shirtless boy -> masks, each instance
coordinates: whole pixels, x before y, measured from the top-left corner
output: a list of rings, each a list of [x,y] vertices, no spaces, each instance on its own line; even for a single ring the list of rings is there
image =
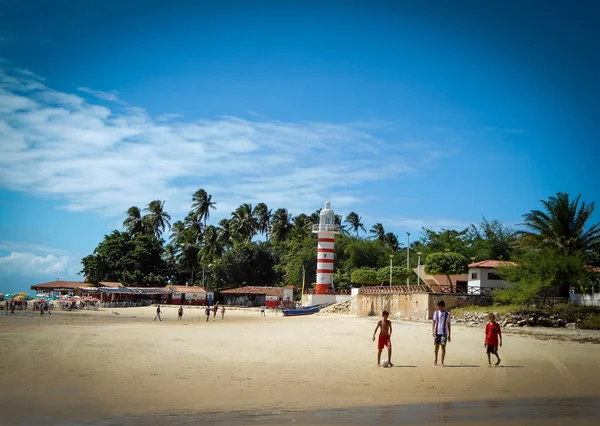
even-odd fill
[[[388,319],[389,315],[389,311],[383,311],[381,320],[379,320],[373,334],[373,341],[375,341],[376,334],[379,327],[381,330],[378,341],[378,347],[377,364],[379,368],[381,365],[381,354],[384,347],[388,347],[388,356],[389,366],[392,367],[393,365],[391,362],[392,348],[391,344],[392,324],[390,320]]]

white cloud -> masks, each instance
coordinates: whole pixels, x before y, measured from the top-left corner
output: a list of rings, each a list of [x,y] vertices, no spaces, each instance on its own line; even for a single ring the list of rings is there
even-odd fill
[[[69,252],[66,250],[30,243],[15,241],[4,240],[0,240],[0,251],[13,251],[20,250],[30,252],[38,253],[42,252],[43,253],[66,254]]]
[[[45,256],[39,256],[29,252],[11,252],[9,256],[0,257],[0,272],[9,275],[29,275],[31,276],[49,274],[63,273],[68,271],[70,260],[68,256],[56,256],[52,254],[48,254]]]
[[[167,210],[172,214],[185,213],[189,208],[192,193],[199,188],[205,188],[219,204],[215,216],[224,215],[243,202],[265,202],[272,207],[287,207],[291,212],[312,211],[322,205],[323,200],[330,199],[336,208],[343,209],[364,200],[366,192],[355,190],[359,185],[378,180],[390,179],[432,168],[451,151],[441,143],[416,144],[395,140],[380,140],[373,132],[384,125],[380,122],[339,124],[322,122],[286,122],[262,118],[251,120],[228,116],[187,121],[175,113],[152,118],[144,109],[125,105],[115,94],[84,88],[79,90],[105,100],[120,101],[109,108],[97,105],[77,95],[55,91],[41,83],[41,79],[28,71],[0,70],[0,188],[62,200],[64,208],[73,211],[93,211],[106,216],[120,216],[131,205],[144,205],[154,199],[167,200]]]
[[[442,229],[463,229],[469,227],[470,223],[449,218],[432,217],[424,218],[418,218],[398,217],[396,218],[385,219],[381,221],[386,227],[400,229],[405,231],[418,232],[420,234],[423,228],[432,229],[438,231]],[[416,234],[411,240],[417,238]]]
[[[115,102],[120,104],[124,104],[124,102],[120,100],[117,96],[118,92],[107,92],[94,90],[86,87],[79,87],[78,90],[79,91],[89,94],[97,98],[108,101]]]

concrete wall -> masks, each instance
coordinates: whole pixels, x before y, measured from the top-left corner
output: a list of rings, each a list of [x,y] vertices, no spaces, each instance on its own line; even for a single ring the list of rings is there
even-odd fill
[[[330,295],[308,294],[304,294],[302,297],[302,306],[311,306],[323,304],[333,303],[337,303],[345,301],[350,300],[352,296],[350,295]]]
[[[498,270],[494,268],[471,268],[468,275],[469,277],[468,286],[477,287],[504,288],[506,288],[510,283],[506,281],[502,280],[490,280],[487,275],[490,273],[498,274]],[[477,273],[477,280],[471,279],[471,273]]]
[[[447,309],[450,310],[456,307],[471,306],[475,305],[480,306],[485,306],[491,304],[491,299],[487,297],[463,295],[443,293],[445,294],[423,293],[408,293],[406,294],[388,294],[366,295],[360,294],[352,301],[351,312],[361,316],[380,316],[384,310],[387,310],[392,318],[409,319],[431,319],[434,311],[437,309],[437,301],[444,300]]]
[[[573,294],[575,293],[569,295],[569,303],[585,306],[600,306],[600,293],[588,294]]]

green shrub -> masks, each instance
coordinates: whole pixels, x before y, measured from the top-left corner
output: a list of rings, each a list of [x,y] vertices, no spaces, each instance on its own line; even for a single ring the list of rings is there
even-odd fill
[[[351,276],[351,281],[353,284],[376,285],[380,283],[380,281],[378,278],[376,269],[368,268],[360,268],[352,271]]]
[[[586,316],[578,325],[579,328],[583,329],[596,330],[600,330],[600,314],[596,313],[591,313]]]

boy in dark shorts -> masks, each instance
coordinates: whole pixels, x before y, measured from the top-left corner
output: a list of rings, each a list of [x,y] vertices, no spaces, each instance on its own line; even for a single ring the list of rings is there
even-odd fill
[[[438,354],[440,346],[442,347],[441,365],[444,366],[446,351],[446,343],[451,342],[451,334],[450,313],[445,310],[445,303],[444,300],[437,302],[438,310],[433,313],[432,333],[434,338],[434,347],[435,345],[434,354],[435,354],[434,365],[437,365],[438,361]]]
[[[484,346],[487,350],[487,355],[489,364],[491,367],[491,354],[495,355],[497,359],[496,366],[500,364],[501,360],[498,353],[498,347],[502,345],[502,337],[500,325],[495,321],[495,314],[489,314],[489,321],[487,325],[486,324],[485,341]]]
[[[178,310],[178,320],[181,320],[183,315],[183,306],[180,306]]]
[[[381,328],[381,330],[378,341],[378,347],[377,364],[380,368],[381,364],[381,354],[384,347],[388,347],[388,355],[389,367],[393,367],[393,364],[391,362],[392,348],[391,344],[392,324],[390,320],[388,319],[389,315],[389,311],[383,311],[381,320],[379,320],[373,334],[373,341],[375,341],[375,337],[378,329]]]
[[[207,305],[205,310],[206,318],[206,322],[208,322],[210,318],[211,310],[210,306],[208,305]]]

